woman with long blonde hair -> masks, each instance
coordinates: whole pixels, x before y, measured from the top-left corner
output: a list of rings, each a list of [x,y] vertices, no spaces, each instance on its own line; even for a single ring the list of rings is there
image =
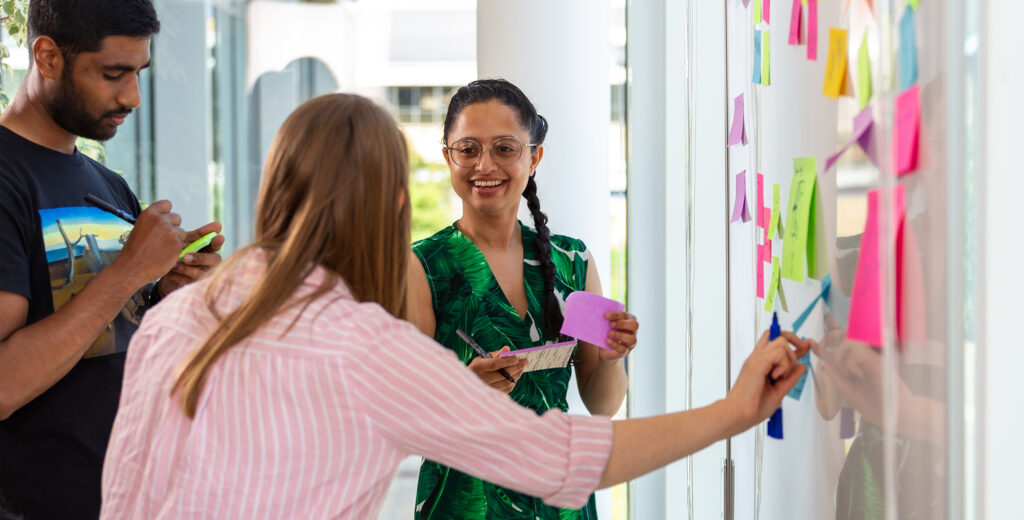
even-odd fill
[[[233,255],[207,279],[178,291],[147,314],[129,349],[120,404],[103,470],[103,518],[374,518],[401,459],[414,453],[562,507],[580,507],[594,489],[634,478],[747,428],[769,416],[805,369],[795,362],[810,345],[787,333],[773,343],[762,337],[728,396],[708,407],[650,418],[624,421],[566,415],[557,410],[539,416],[486,385],[448,351],[403,320],[409,223],[407,150],[403,136],[386,111],[360,96],[337,94],[316,98],[299,107],[282,126],[269,152],[260,191],[254,242]],[[765,383],[769,374],[780,379],[774,386]]]

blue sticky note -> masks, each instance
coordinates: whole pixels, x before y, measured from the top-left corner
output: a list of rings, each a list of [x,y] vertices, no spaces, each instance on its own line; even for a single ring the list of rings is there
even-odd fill
[[[793,332],[795,333],[799,331],[799,330],[810,315],[812,311],[819,301],[823,299],[830,305],[830,298],[829,298],[831,283],[830,274],[826,274],[821,281],[821,288],[819,293],[816,297],[798,317],[793,323]]]
[[[753,84],[762,84],[761,57],[762,46],[761,39],[761,31],[754,31],[754,61]]]
[[[916,31],[913,11],[908,5],[901,19],[900,24],[899,65],[899,82],[901,90],[905,90],[915,83],[918,77],[918,65],[916,43]]]
[[[808,368],[800,378],[795,385],[787,394],[790,397],[799,401],[801,397],[809,374],[811,369],[811,364],[810,355],[809,353],[798,360],[798,362],[807,366]]]

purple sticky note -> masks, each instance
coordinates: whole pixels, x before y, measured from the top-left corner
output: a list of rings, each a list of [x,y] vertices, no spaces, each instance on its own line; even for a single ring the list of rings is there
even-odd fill
[[[739,144],[747,144],[747,139],[745,131],[744,102],[742,93],[734,99],[734,117],[731,128],[728,142],[728,146]]]
[[[610,322],[603,316],[609,312],[619,312],[624,311],[624,304],[599,295],[583,291],[574,291],[566,299],[566,305],[564,321],[560,331],[561,333],[606,349],[613,350],[605,344],[611,329]]]
[[[873,122],[871,108],[870,106],[865,108],[854,118],[853,125],[853,130],[850,141],[845,144],[841,149],[827,159],[825,169],[828,170],[838,161],[839,157],[843,154],[856,142],[870,159],[877,164],[874,134],[872,130]]]
[[[743,222],[749,222],[751,218],[748,207],[745,187],[746,171],[743,171],[736,175],[736,191],[734,207],[730,222],[738,222],[741,218]]]

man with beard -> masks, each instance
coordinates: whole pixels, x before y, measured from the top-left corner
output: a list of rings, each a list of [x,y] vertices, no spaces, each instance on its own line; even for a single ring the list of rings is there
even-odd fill
[[[28,30],[31,64],[26,78],[8,110],[0,115],[0,434],[0,518],[96,518],[99,512],[101,467],[119,398],[126,348],[144,309],[172,290],[196,278],[219,261],[220,236],[205,250],[179,258],[183,245],[221,227],[217,222],[186,234],[169,201],[158,201],[144,210],[121,176],[80,153],[75,146],[77,136],[106,141],[141,101],[137,74],[150,63],[150,39],[160,28],[151,0],[33,0],[29,5]],[[83,202],[90,193],[138,219],[134,226]]]

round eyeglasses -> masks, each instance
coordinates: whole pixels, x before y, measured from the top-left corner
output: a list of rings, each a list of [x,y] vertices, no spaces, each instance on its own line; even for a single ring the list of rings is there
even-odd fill
[[[494,140],[490,147],[485,147],[475,140],[471,139],[462,139],[453,143],[449,146],[444,147],[450,158],[457,166],[467,168],[475,167],[479,162],[485,149],[489,149],[493,161],[500,166],[508,166],[519,160],[522,155],[524,148],[535,147],[536,144],[524,144],[514,137],[502,137]]]

